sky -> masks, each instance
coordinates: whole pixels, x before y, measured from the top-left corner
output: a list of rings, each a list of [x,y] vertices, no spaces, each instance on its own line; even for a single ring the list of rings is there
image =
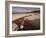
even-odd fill
[[[12,7],[12,13],[18,13],[16,14],[21,13],[32,12],[32,11],[41,10],[39,8],[35,8],[29,7]]]

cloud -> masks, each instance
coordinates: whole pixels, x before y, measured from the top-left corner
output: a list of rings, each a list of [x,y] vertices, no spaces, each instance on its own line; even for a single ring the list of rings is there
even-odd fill
[[[29,7],[12,7],[12,13],[22,13],[29,12],[33,11],[40,10],[39,8],[35,8]]]

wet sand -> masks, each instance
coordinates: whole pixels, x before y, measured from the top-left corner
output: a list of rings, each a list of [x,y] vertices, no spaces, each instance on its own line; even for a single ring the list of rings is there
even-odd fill
[[[25,16],[28,16],[26,17],[23,19],[28,19],[30,22],[32,19],[32,26],[34,27],[32,27],[35,31],[36,30],[40,29],[40,13],[29,13],[27,14],[12,14],[12,21],[18,19]],[[14,24],[12,25],[13,27],[13,32],[16,26]],[[28,30],[27,26],[31,27],[29,25],[28,25],[24,27]],[[29,16],[27,15],[31,15]],[[28,23],[29,23],[29,22],[28,21]],[[26,22],[26,24],[27,24],[27,23]],[[31,29],[31,28],[30,27],[30,29]],[[37,29],[37,28],[38,28],[39,29]]]

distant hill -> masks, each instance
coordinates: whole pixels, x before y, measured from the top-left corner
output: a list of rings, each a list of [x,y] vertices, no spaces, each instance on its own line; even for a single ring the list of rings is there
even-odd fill
[[[40,13],[40,10],[35,10],[37,11],[27,12],[21,12],[11,13],[14,14],[22,14],[33,13]]]

